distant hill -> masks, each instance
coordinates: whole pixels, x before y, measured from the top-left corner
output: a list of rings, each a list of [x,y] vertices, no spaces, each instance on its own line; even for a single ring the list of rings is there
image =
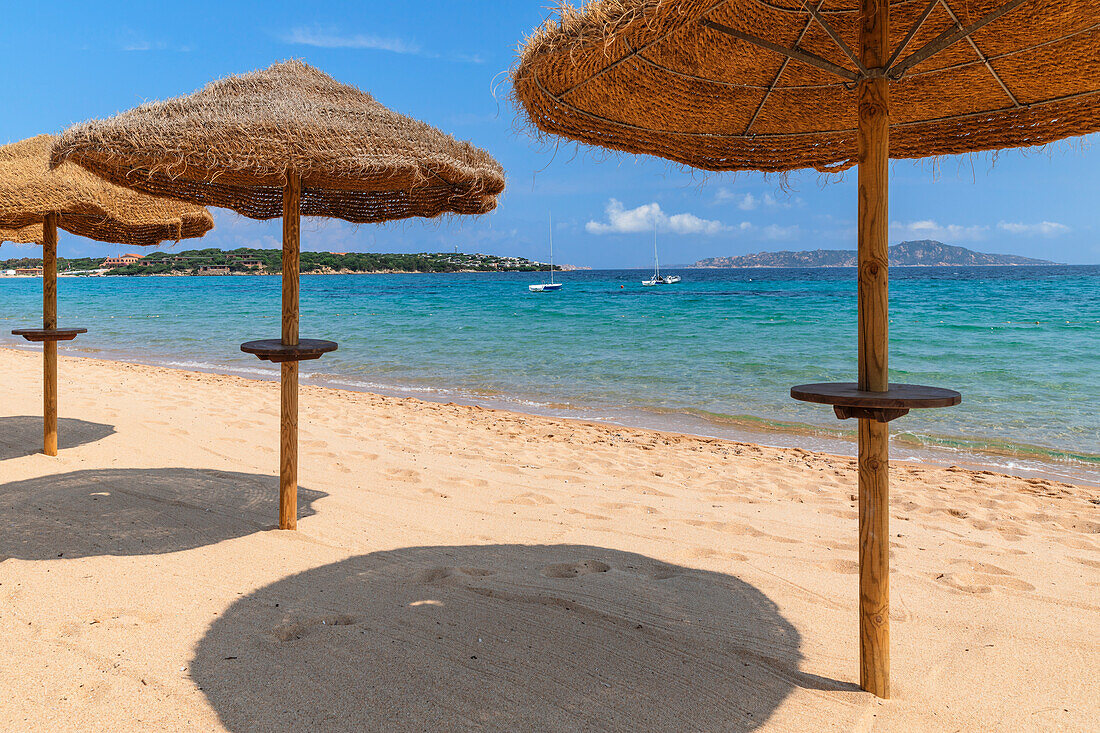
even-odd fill
[[[342,253],[302,251],[300,257],[300,271],[304,274],[407,272],[526,272],[548,269],[545,264],[524,258],[454,252],[406,254],[394,253]],[[106,275],[181,275],[280,274],[282,250],[241,248],[230,251],[210,248],[177,252],[154,251],[129,265],[104,267],[105,258],[58,259],[59,273],[102,271]],[[22,258],[11,260],[0,260],[0,270],[42,266],[42,260],[37,258]],[[555,265],[554,270],[562,270],[569,266]]]
[[[905,241],[889,247],[890,264],[902,266],[994,266],[1017,265],[1055,265],[1051,261],[1008,255],[984,253],[931,240]],[[819,250],[809,251],[793,251],[763,252],[741,256],[709,258],[697,261],[692,267],[701,268],[799,267],[854,267],[858,264],[856,250]]]

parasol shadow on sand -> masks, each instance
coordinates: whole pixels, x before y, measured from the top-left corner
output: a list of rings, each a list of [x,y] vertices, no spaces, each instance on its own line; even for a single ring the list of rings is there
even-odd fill
[[[855,686],[800,673],[800,635],[763,593],[734,576],[671,565],[634,553],[592,546],[485,545],[405,548],[360,556],[293,575],[241,598],[216,619],[196,648],[190,674],[229,730],[484,730],[491,731],[642,730],[753,730],[764,724],[796,687],[854,691]],[[860,714],[849,703],[836,704],[838,719]],[[814,694],[811,704],[819,709],[825,699]]]
[[[890,383],[888,364],[888,159],[916,158],[1039,145],[1100,130],[1100,30],[1094,0],[790,0],[764,4],[753,0],[598,0],[580,8],[565,6],[527,40],[513,74],[515,100],[538,131],[627,152],[652,154],[705,170],[782,172],[808,168],[838,172],[858,164],[858,383],[796,385],[790,392],[795,399],[832,405],[838,419],[859,419],[860,685],[877,696],[889,697],[889,584],[888,423],[915,409],[958,405],[962,396],[950,389]]]
[[[274,503],[269,476],[205,469],[164,468],[160,469],[110,469],[77,471],[0,484],[0,560],[10,557],[26,560],[164,554],[192,549],[270,529]],[[303,490],[299,495],[298,511],[304,516],[313,515],[312,503],[328,495],[320,491]]]
[[[110,243],[144,246],[202,236],[213,227],[212,216],[202,207],[158,198],[113,185],[73,164],[50,167],[49,154],[56,138],[50,135],[41,135],[0,147],[0,242],[37,243],[43,245],[43,327],[13,329],[13,334],[43,345],[43,453],[56,457],[58,448],[57,388],[57,342],[72,340],[87,329],[58,327],[57,300],[57,259],[58,227],[79,236]]]
[[[281,365],[280,473],[280,529],[294,529],[298,460],[298,361],[317,358],[338,348],[334,341],[299,338],[299,288],[300,216],[335,217],[360,224],[453,214],[481,215],[494,209],[505,182],[503,170],[491,156],[424,123],[389,110],[360,89],[342,84],[300,61],[289,61],[255,72],[218,80],[189,96],[146,104],[108,119],[78,124],[62,134],[51,156],[56,166],[72,161],[115,184],[184,201],[227,208],[254,219],[283,218],[282,328],[280,337],[243,343],[241,350]]]
[[[42,430],[41,418],[30,416],[0,416],[0,461],[32,455],[37,452],[32,446]],[[68,449],[102,440],[116,433],[114,426],[72,418],[58,418],[58,449]]]

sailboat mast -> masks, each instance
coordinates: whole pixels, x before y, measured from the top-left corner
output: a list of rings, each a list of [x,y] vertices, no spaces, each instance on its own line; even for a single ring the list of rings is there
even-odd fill
[[[554,285],[553,247],[552,238],[552,214],[548,214],[548,233],[550,252],[550,283]]]
[[[659,266],[659,262],[657,248],[657,219],[655,215],[654,220],[654,247],[655,269],[655,273],[654,278],[656,279],[660,277]]]

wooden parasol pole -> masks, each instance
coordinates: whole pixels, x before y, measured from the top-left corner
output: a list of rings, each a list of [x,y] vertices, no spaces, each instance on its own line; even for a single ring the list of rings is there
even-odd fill
[[[283,199],[282,308],[282,344],[297,345],[299,341],[299,283],[301,178],[297,172],[288,169]],[[298,441],[298,361],[285,361],[281,365],[280,491],[279,529],[296,529]]]
[[[50,213],[43,218],[43,329],[56,329],[58,324],[57,311],[57,270],[58,214]],[[43,394],[44,398],[43,451],[47,456],[56,456],[58,452],[57,358],[57,342],[49,338],[43,344],[43,361],[44,367]]]
[[[882,73],[888,59],[888,0],[861,0],[861,62],[872,74],[858,83],[858,315],[859,389],[885,392],[888,388],[888,210],[889,108],[888,81]],[[860,687],[878,697],[889,698],[889,583],[888,434],[887,423],[863,418],[859,420],[859,564],[860,608]]]

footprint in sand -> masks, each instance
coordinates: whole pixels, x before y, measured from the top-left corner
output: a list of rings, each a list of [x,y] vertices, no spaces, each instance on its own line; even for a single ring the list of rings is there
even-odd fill
[[[676,568],[672,566],[660,565],[656,565],[651,568],[645,574],[651,578],[657,580],[665,580],[682,574],[682,570]]]
[[[286,642],[298,640],[306,636],[318,628],[351,625],[357,623],[359,619],[354,616],[346,614],[332,614],[285,622],[272,630],[273,635],[281,642]]]
[[[526,492],[509,499],[499,500],[497,503],[531,506],[553,504],[554,500],[544,495],[533,492]]]
[[[434,566],[419,572],[416,577],[417,582],[428,584],[438,583],[446,579],[463,576],[470,577],[485,577],[495,574],[495,570],[471,567],[460,567]]]
[[[409,482],[419,482],[421,477],[420,473],[416,470],[391,468],[384,471],[384,475],[388,478],[396,481]]]
[[[858,562],[850,560],[839,559],[835,559],[817,563],[816,566],[823,569],[833,572],[847,574],[855,574],[859,572],[859,567]]]
[[[957,560],[953,564],[965,568],[961,570],[940,574],[935,579],[939,582],[966,593],[981,594],[992,592],[995,586],[1021,591],[1035,591],[1035,586],[1014,576],[1012,572],[988,563],[972,562],[965,560]]]
[[[1066,529],[1089,534],[1095,534],[1100,533],[1100,522],[1073,516],[1068,517],[1056,517],[1054,521]]]
[[[709,547],[697,547],[688,551],[688,556],[695,559],[717,559],[738,562],[744,562],[748,561],[749,557],[741,553],[731,552],[719,551]]]
[[[564,511],[568,514],[582,517],[584,519],[594,521],[609,521],[611,518],[605,515],[589,513],[579,509],[571,508],[566,508]]]
[[[611,568],[605,563],[595,560],[584,560],[570,563],[560,563],[548,565],[542,568],[542,575],[549,578],[572,578],[584,575],[608,572]]]

